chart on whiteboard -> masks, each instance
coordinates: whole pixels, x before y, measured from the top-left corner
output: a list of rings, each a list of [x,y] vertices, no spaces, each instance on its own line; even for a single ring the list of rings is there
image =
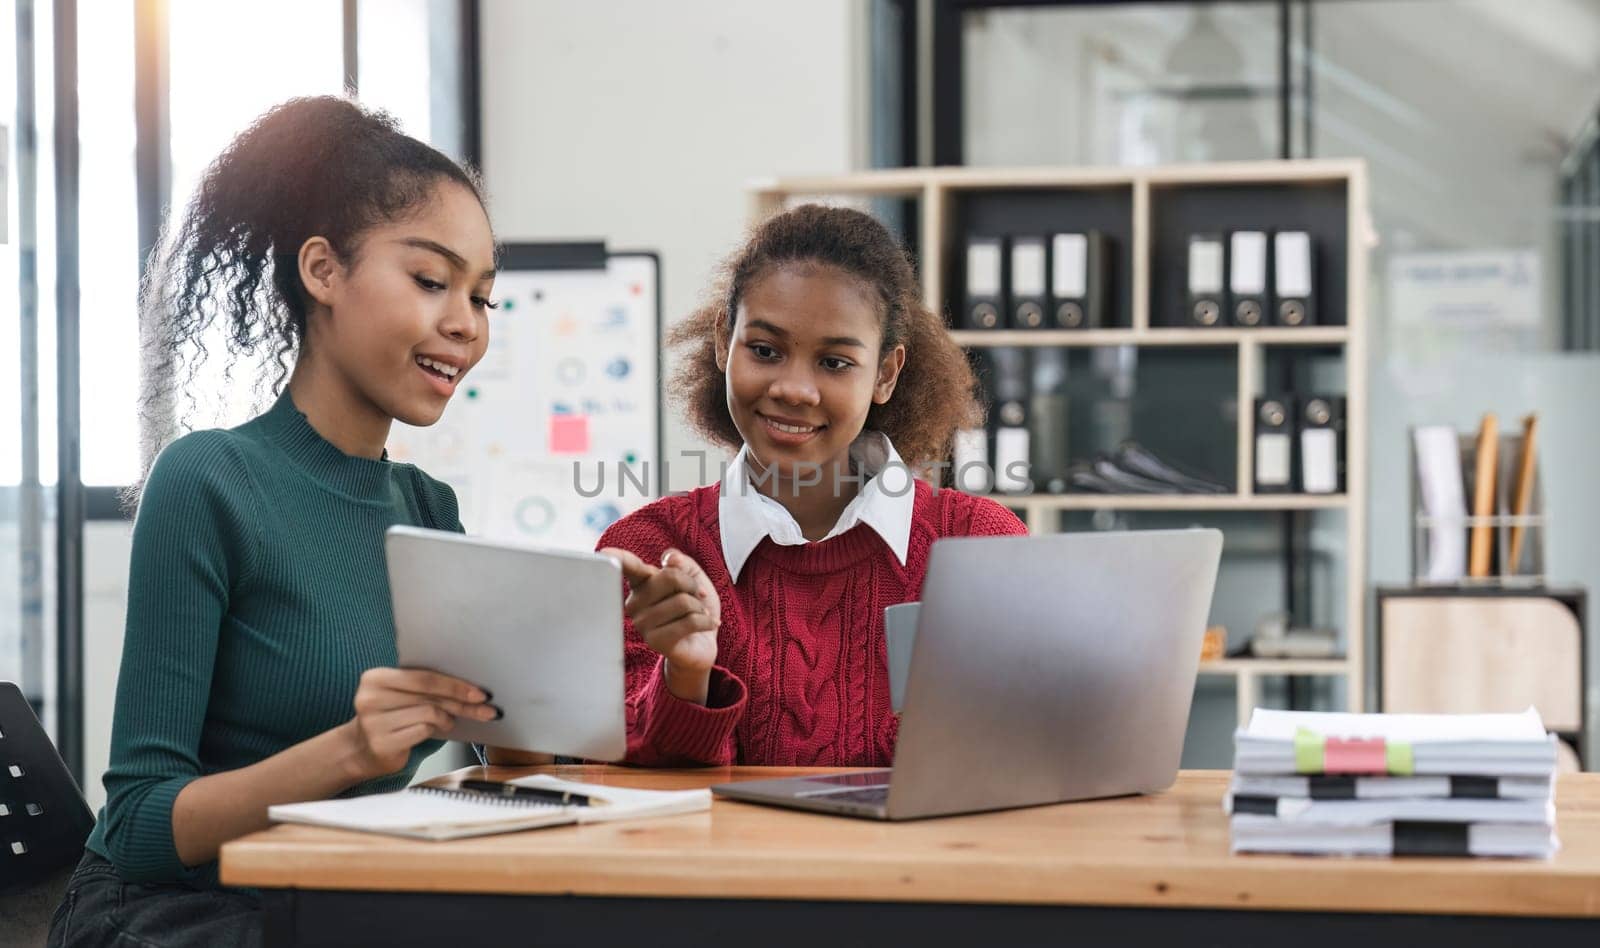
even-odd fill
[[[485,357],[462,381],[440,422],[426,429],[396,425],[389,446],[393,459],[411,462],[455,488],[467,532],[561,548],[589,550],[610,523],[650,500],[656,488],[660,431],[658,261],[652,254],[611,255],[602,270],[502,270],[494,289],[501,306],[489,315],[490,337]]]

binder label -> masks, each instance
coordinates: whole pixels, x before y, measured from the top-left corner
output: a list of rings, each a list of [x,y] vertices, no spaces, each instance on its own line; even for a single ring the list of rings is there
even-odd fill
[[[1019,241],[1012,246],[1012,292],[1014,296],[1042,296],[1045,291],[1045,246],[1042,241]]]
[[[1013,493],[1027,492],[1032,485],[1028,477],[1029,443],[1029,431],[1025,428],[1002,427],[996,431],[996,470],[994,474],[997,491]]]
[[[1286,486],[1290,483],[1291,469],[1291,442],[1288,434],[1276,433],[1258,434],[1256,441],[1256,481],[1259,486]]]
[[[1310,236],[1307,232],[1280,232],[1275,235],[1276,281],[1276,295],[1281,298],[1302,298],[1311,296]]]
[[[1087,236],[1083,234],[1058,234],[1053,237],[1052,295],[1061,299],[1081,299],[1087,295]]]
[[[1331,428],[1316,428],[1302,431],[1301,445],[1302,453],[1302,480],[1304,492],[1311,493],[1329,494],[1337,491],[1337,433]]]
[[[955,486],[964,492],[978,494],[988,493],[991,487],[989,467],[987,463],[987,433],[983,428],[958,430],[954,437],[952,460]]]
[[[1267,241],[1265,232],[1253,231],[1245,231],[1232,233],[1231,286],[1234,294],[1255,295],[1264,294],[1266,287],[1266,257]]]
[[[988,242],[984,243],[975,242],[968,245],[967,253],[967,292],[969,296],[997,296],[1001,288],[1001,250],[997,243]]]
[[[1209,294],[1220,293],[1223,288],[1223,247],[1220,242],[1206,241],[1190,241],[1188,252],[1189,287],[1191,294]]]

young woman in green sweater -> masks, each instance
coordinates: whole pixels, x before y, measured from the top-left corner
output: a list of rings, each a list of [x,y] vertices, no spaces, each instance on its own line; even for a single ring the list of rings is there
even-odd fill
[[[279,395],[269,411],[234,429],[196,431],[165,444],[142,485],[134,531],[124,649],[116,699],[106,804],[53,922],[51,945],[235,945],[260,943],[260,914],[253,894],[218,887],[215,859],[223,842],[264,827],[270,804],[401,788],[461,717],[485,721],[499,715],[491,696],[468,681],[398,668],[383,552],[383,532],[394,523],[461,530],[454,493],[413,466],[388,461],[384,448],[393,421],[431,425],[486,348],[495,245],[477,178],[440,153],[400,132],[392,119],[336,98],[291,100],[262,116],[216,159],[152,267],[143,308],[147,422],[193,403],[194,352],[203,337],[221,329],[230,358],[268,356],[279,368],[270,382]]]

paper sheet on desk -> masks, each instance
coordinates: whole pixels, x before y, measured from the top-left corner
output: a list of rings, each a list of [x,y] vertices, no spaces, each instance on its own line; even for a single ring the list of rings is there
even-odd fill
[[[1489,742],[1498,741],[1527,741],[1545,743],[1547,734],[1537,709],[1531,707],[1519,713],[1479,714],[1373,714],[1330,712],[1300,712],[1261,708],[1254,709],[1248,725],[1239,732],[1242,737],[1292,740],[1300,728],[1308,729],[1322,736],[1348,738],[1379,738],[1412,742],[1449,741]]]
[[[1457,582],[1465,576],[1467,545],[1466,515],[1459,435],[1454,427],[1442,426],[1419,427],[1413,433],[1418,477],[1423,510],[1430,519],[1428,530],[1428,551],[1424,574],[1427,581],[1438,583]]]

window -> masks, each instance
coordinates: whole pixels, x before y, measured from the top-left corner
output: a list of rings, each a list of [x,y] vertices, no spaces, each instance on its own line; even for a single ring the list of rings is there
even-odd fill
[[[169,220],[182,214],[206,168],[238,133],[269,108],[291,97],[341,93],[343,85],[343,28],[341,6],[324,0],[283,0],[269,5],[217,3],[206,0],[172,0],[169,9],[169,107],[172,205]],[[225,353],[223,326],[213,326],[205,345],[207,356],[200,364],[189,392],[194,398],[192,409],[180,407],[184,422],[193,427],[233,426],[264,409],[267,390],[256,383],[267,370],[265,364],[241,362],[231,367]],[[123,408],[124,423],[135,423]]]
[[[110,3],[81,9],[79,20],[79,63],[80,219],[79,224],[80,292],[81,480],[88,486],[120,486],[132,482],[138,474],[138,428],[132,411],[138,388],[138,364],[130,355],[138,349],[137,303],[139,272],[135,163],[133,3]],[[54,449],[55,430],[52,422],[43,435]],[[50,480],[56,475],[51,460]]]
[[[82,522],[56,522],[58,415],[56,401],[58,367],[76,367],[80,381],[81,483],[89,487],[89,518],[114,515],[110,487],[130,484],[140,473],[138,284],[141,260],[140,178],[135,166],[141,119],[135,108],[136,72],[156,46],[136,44],[136,16],[164,16],[162,22],[137,22],[166,40],[166,153],[172,214],[181,214],[203,171],[231,138],[272,105],[292,96],[342,92],[346,65],[343,5],[322,0],[284,0],[267,6],[184,0],[77,4],[79,336],[78,351],[58,353],[55,154],[54,5],[44,0],[0,0],[0,123],[10,129],[4,186],[7,242],[0,244],[0,334],[12,384],[0,386],[0,678],[20,681],[29,698],[38,701],[69,765],[81,771],[84,747],[83,668],[62,668],[61,709],[56,708],[57,585],[64,603],[83,603],[82,577],[58,570],[54,557],[58,536],[85,546],[86,569],[106,590],[125,569],[125,546],[102,542],[113,530],[85,536]],[[368,36],[358,26],[363,82],[372,85],[372,101],[396,114],[408,131],[458,157],[468,156],[477,105],[467,84],[471,6],[458,0],[361,2]],[[252,385],[258,367],[215,358],[195,378],[195,425],[236,424],[260,406],[265,390]],[[104,620],[117,610],[89,610],[85,620],[62,618],[59,633],[77,640],[89,657],[114,653],[120,630]],[[32,200],[37,297],[25,307],[21,292],[21,208]],[[33,101],[19,103],[16,61],[32,54]],[[18,106],[31,106],[32,150],[17,132]],[[19,7],[32,15],[31,31],[18,28]],[[98,785],[98,770],[81,775],[84,786]]]

